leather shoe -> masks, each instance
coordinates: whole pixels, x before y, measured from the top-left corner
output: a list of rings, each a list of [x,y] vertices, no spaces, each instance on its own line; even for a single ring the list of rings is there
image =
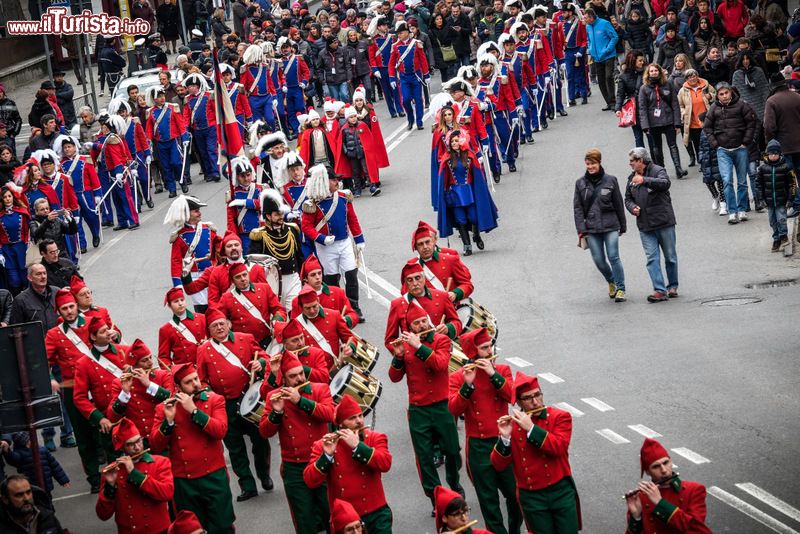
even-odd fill
[[[95,236],[92,240],[92,245],[94,248],[98,248],[100,244],[100,238],[99,236]]]
[[[465,500],[465,491],[463,487],[459,484],[454,487],[450,488],[454,491],[460,494],[463,500],[464,498]]]
[[[86,254],[87,252],[87,248],[84,247],[80,249],[81,254]]]
[[[568,116],[568,114],[565,110],[562,110],[558,111],[559,116]]]
[[[516,168],[515,164],[509,164],[508,166],[509,172],[517,172],[517,168]]]
[[[258,496],[258,492],[256,491],[243,491],[236,499],[237,502],[243,502]]]
[[[113,231],[117,231],[124,230],[130,228],[127,226],[123,226],[119,225],[112,228]]]
[[[274,484],[270,476],[266,477],[268,478],[262,480],[261,482],[262,488],[266,491],[272,491],[274,488]]]
[[[90,489],[91,494],[98,494],[100,491],[100,483],[98,482],[96,483],[92,483]]]

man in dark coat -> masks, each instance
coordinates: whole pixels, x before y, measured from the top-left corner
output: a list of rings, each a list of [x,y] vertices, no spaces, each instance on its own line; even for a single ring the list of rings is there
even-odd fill
[[[66,128],[70,128],[77,123],[76,114],[73,102],[74,90],[70,83],[65,80],[65,72],[61,70],[54,70],[53,76],[56,94],[57,102],[63,114]]]
[[[29,532],[53,534],[63,534],[64,531],[55,515],[50,498],[42,489],[32,486],[24,475],[15,474],[8,477],[0,486],[0,497],[2,501],[0,508],[0,532]],[[29,525],[35,519],[36,530],[28,530],[22,525]]]

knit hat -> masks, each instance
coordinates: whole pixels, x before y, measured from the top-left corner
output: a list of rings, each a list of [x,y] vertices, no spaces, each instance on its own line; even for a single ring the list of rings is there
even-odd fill
[[[304,330],[301,324],[296,319],[286,322],[276,322],[274,325],[274,330],[276,342],[281,343],[288,339],[304,334]]]
[[[416,244],[418,240],[427,237],[433,237],[435,234],[429,224],[423,221],[419,221],[417,227],[414,231],[412,235],[412,251],[416,251]]]
[[[213,307],[209,307],[205,313],[207,329],[210,331],[210,328],[213,323],[221,319],[227,319],[224,313],[217,308]]]
[[[656,440],[649,438],[645,438],[644,442],[641,449],[640,454],[641,474],[643,475],[650,465],[664,457],[669,457],[668,451]]]
[[[113,428],[111,437],[113,446],[116,451],[122,450],[124,444],[128,441],[138,436],[141,436],[141,433],[134,423],[124,416]]]
[[[310,304],[314,302],[318,302],[319,298],[315,290],[309,285],[305,284],[298,295],[298,301],[301,306],[306,304]]]
[[[439,485],[434,488],[435,517],[436,529],[437,532],[441,531],[444,524],[443,519],[447,506],[455,499],[463,497],[460,494],[443,486]]]
[[[281,365],[280,370],[284,375],[293,369],[303,366],[302,362],[293,354],[288,352],[282,356],[281,361]]]
[[[164,301],[165,307],[178,298],[185,297],[184,291],[182,287],[173,287],[167,291]]]
[[[187,362],[173,365],[170,370],[173,376],[174,384],[180,384],[183,379],[187,376],[197,371],[196,367],[194,363]]]
[[[84,281],[78,275],[73,275],[71,279],[68,287],[72,294],[77,297],[78,293],[83,289],[87,287]]]
[[[103,327],[108,326],[104,319],[98,316],[93,316],[88,324],[88,332],[91,334],[95,334]]]
[[[417,258],[413,258],[406,263],[403,267],[401,271],[401,284],[405,282],[406,278],[412,274],[419,272],[425,272],[422,265]]]
[[[322,270],[322,266],[316,256],[310,254],[301,267],[300,276],[301,280],[305,280],[311,272],[318,270]]]
[[[344,118],[347,119],[352,116],[357,116],[357,112],[354,107],[349,104],[346,104],[344,110]]]
[[[773,153],[782,154],[782,148],[780,142],[776,139],[771,139],[767,144],[766,151],[768,154]]]
[[[514,386],[515,397],[519,397],[521,393],[540,388],[537,376],[530,376],[520,371],[515,375]]]
[[[71,292],[69,288],[63,288],[59,289],[55,296],[55,310],[58,311],[60,307],[66,304],[71,303],[76,303],[76,300],[74,296]]]
[[[415,321],[419,319],[424,317],[428,317],[427,312],[419,305],[414,303],[410,303],[406,311],[406,323],[409,325]]]
[[[475,359],[478,353],[478,347],[488,342],[491,342],[491,338],[486,327],[484,327],[468,332],[460,334],[461,349],[468,358]]]
[[[192,534],[199,530],[203,530],[203,527],[196,516],[192,511],[184,509],[184,510],[179,511],[175,520],[168,529],[168,534]]]
[[[360,520],[360,518],[354,507],[348,502],[338,498],[333,501],[333,505],[331,508],[331,514],[332,532],[338,532],[343,531],[346,526],[352,523]]]
[[[30,440],[30,434],[25,431],[19,431],[21,432],[16,432],[12,434],[12,442],[15,448],[25,448]]]
[[[343,395],[342,399],[336,407],[335,412],[335,423],[340,426],[342,425],[343,421],[351,417],[362,413],[362,409],[354,399],[349,395]]]
[[[151,356],[152,352],[143,341],[137,338],[135,339],[130,348],[125,355],[125,363],[132,366],[136,365],[143,358]]]
[[[248,271],[246,263],[235,263],[231,265],[228,271],[229,280],[233,280],[236,275]]]

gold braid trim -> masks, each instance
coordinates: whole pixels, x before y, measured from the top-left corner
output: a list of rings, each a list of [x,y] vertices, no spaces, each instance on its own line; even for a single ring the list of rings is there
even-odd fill
[[[297,248],[297,243],[291,231],[287,229],[286,234],[281,237],[275,237],[265,229],[262,233],[263,235],[263,246],[269,251],[270,255],[280,261],[284,261],[289,259],[295,255]]]

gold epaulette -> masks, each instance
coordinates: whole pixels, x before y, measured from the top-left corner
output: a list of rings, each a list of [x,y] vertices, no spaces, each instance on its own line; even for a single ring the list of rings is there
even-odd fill
[[[170,244],[174,243],[178,238],[178,237],[180,230],[176,230],[170,234],[169,241]]]
[[[249,239],[252,241],[261,241],[263,237],[263,230],[259,228],[250,231],[249,235]]]
[[[303,202],[302,207],[303,212],[306,213],[312,214],[316,212],[317,211],[317,207],[315,203],[311,200],[310,199]]]
[[[346,201],[352,203],[354,199],[354,196],[351,190],[347,189],[341,189],[339,192],[344,193]]]
[[[207,222],[206,225],[207,223],[210,232],[217,232],[217,228],[213,222]]]

